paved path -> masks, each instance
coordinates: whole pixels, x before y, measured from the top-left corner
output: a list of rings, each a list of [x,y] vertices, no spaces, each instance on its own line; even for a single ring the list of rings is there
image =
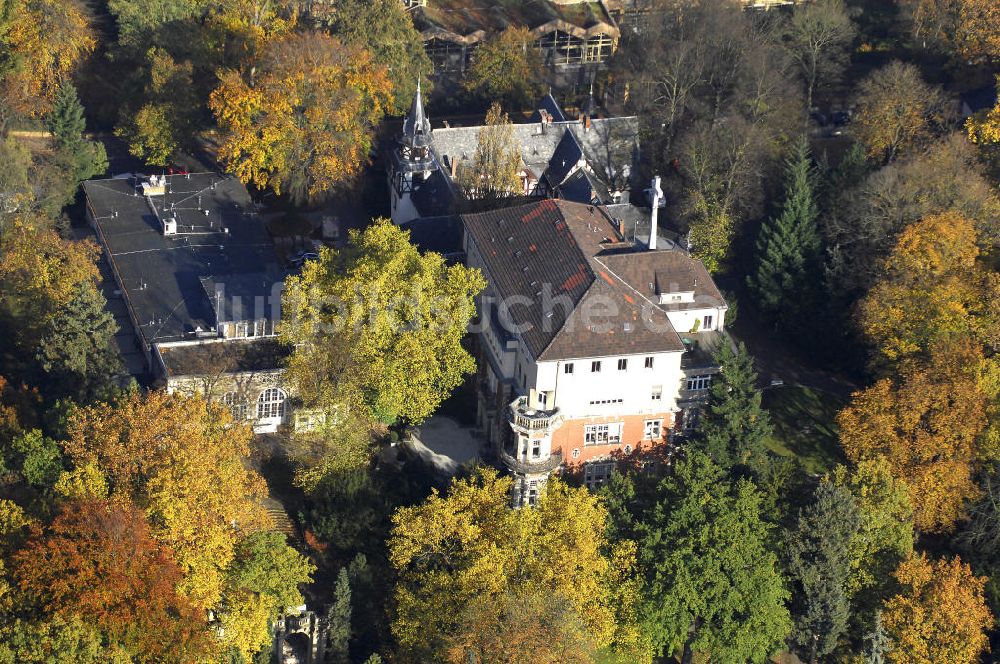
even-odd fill
[[[455,474],[461,466],[481,457],[483,441],[475,436],[472,428],[464,427],[450,417],[436,416],[430,418],[413,432],[412,443],[415,450],[420,457],[442,475],[450,476]]]

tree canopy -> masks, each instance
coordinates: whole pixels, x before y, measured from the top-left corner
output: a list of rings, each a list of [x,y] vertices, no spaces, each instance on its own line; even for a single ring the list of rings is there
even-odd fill
[[[209,104],[223,133],[218,158],[245,183],[274,189],[276,193],[287,192],[295,202],[316,202],[324,199],[333,189],[352,180],[366,163],[372,145],[371,130],[392,103],[392,85],[385,65],[377,65],[368,51],[320,33],[301,33],[268,43],[251,80],[233,69],[221,73],[219,86],[211,95]]]

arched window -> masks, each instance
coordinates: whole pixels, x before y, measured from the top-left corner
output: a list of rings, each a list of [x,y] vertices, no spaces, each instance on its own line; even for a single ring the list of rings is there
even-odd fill
[[[278,388],[268,388],[259,395],[257,402],[257,419],[279,419],[284,417],[285,409],[285,403],[287,396],[285,392]]]
[[[247,419],[247,415],[248,405],[246,399],[236,391],[230,391],[222,395],[221,402],[228,407],[234,419],[240,421]]]

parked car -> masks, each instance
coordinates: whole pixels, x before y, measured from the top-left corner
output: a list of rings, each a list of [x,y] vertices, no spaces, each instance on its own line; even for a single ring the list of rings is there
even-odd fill
[[[296,269],[301,269],[306,261],[318,259],[318,254],[310,251],[301,251],[294,257],[289,260],[289,265]]]

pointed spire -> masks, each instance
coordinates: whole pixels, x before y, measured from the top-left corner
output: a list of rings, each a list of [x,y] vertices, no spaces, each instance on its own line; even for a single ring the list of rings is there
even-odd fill
[[[592,117],[596,116],[598,109],[597,103],[594,97],[593,82],[591,80],[589,94],[587,101],[584,103],[583,114],[588,117]]]
[[[425,112],[422,99],[421,82],[418,77],[416,92],[408,115],[404,122],[403,131],[404,137],[411,138],[418,136],[429,136],[430,132],[430,124]]]

